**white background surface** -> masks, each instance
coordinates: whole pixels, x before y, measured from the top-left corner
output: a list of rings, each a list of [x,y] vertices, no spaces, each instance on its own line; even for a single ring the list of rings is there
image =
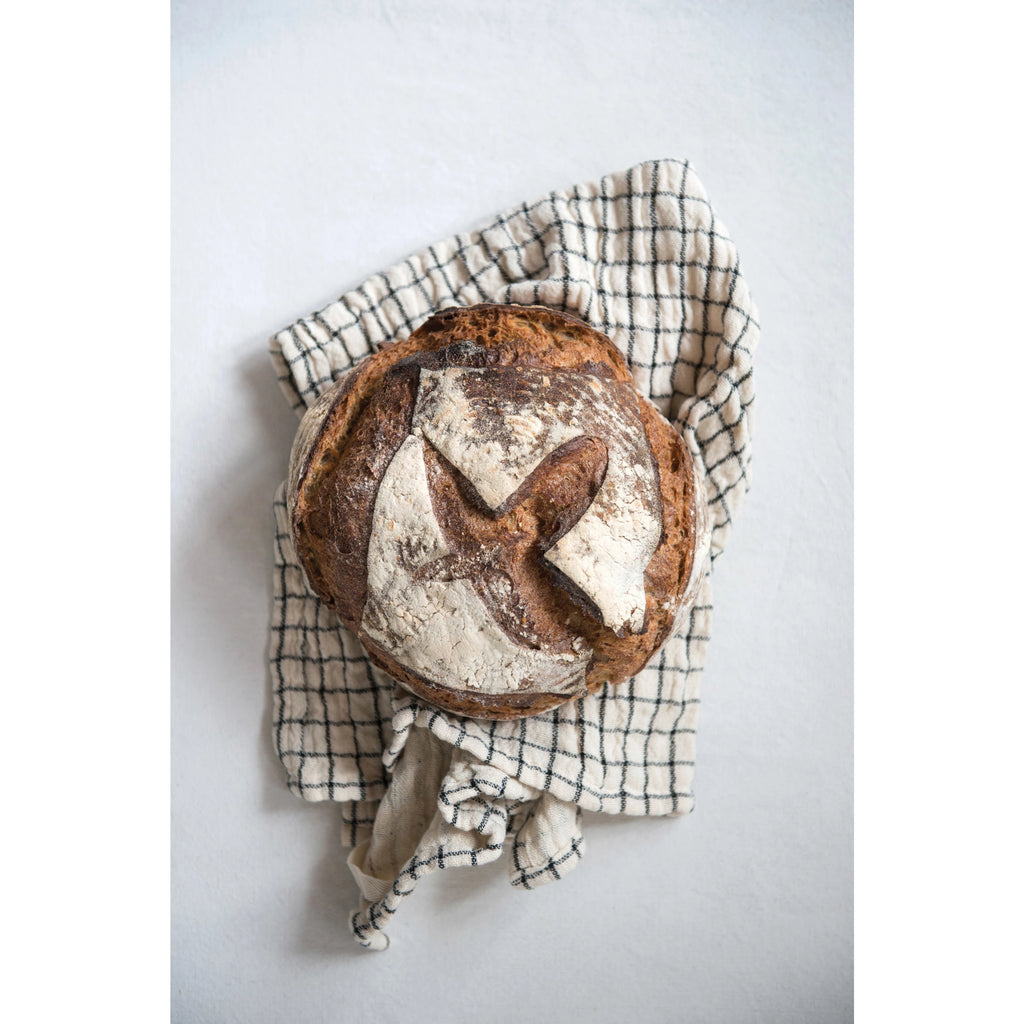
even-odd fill
[[[852,9],[849,3],[321,3],[237,3],[191,0],[172,5],[172,1001],[174,1021],[542,1021],[831,1022],[852,1020]],[[761,317],[752,487],[715,574],[715,617],[702,697],[693,815],[675,821],[587,817],[585,861],[566,879],[530,894],[510,889],[505,863],[431,876],[405,904],[391,926],[392,948],[380,955],[361,950],[347,933],[346,914],[358,896],[338,840],[337,808],[304,804],[288,793],[271,745],[265,654],[271,583],[271,497],[283,474],[296,421],[279,391],[266,351],[269,334],[425,244],[479,224],[510,205],[653,157],[689,158],[733,237]]]

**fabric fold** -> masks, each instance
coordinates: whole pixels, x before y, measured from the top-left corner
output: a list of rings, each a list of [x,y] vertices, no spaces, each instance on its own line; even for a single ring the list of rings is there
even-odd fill
[[[381,802],[370,836],[354,847],[347,861],[362,895],[361,907],[350,918],[351,931],[360,943],[370,949],[384,949],[389,943],[384,928],[423,877],[444,868],[488,863],[500,856],[511,817],[524,803],[537,800],[538,792],[444,743],[427,730],[412,730],[394,768],[390,785]]]
[[[562,878],[578,864],[586,850],[581,825],[582,812],[579,806],[556,798],[549,793],[543,793],[530,808],[524,822],[516,834],[510,861],[510,880],[513,886],[525,889],[532,889]]]

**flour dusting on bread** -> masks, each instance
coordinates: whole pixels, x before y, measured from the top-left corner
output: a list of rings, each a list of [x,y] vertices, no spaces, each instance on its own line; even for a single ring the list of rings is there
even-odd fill
[[[473,485],[490,508],[498,509],[513,495],[547,456],[570,440],[586,436],[598,436],[608,447],[607,473],[599,491],[582,518],[548,550],[545,557],[595,604],[605,625],[616,631],[641,632],[645,616],[644,571],[663,531],[656,473],[636,405],[638,400],[629,385],[585,374],[536,368],[483,369],[452,367],[441,370],[422,370],[413,424]]]
[[[449,554],[432,508],[420,436],[410,435],[392,460],[379,488],[368,555],[368,595],[361,625],[366,634],[397,661],[432,680],[458,678],[471,690],[498,695],[521,689],[523,680],[548,692],[582,695],[585,691],[584,675],[590,654],[589,648],[566,654],[553,654],[515,644],[497,625],[469,580],[422,580],[417,571]]]

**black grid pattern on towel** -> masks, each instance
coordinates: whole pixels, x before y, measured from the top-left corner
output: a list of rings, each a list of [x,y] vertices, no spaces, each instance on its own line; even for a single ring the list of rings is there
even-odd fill
[[[530,890],[552,881],[559,880],[576,866],[583,856],[584,842],[581,836],[574,836],[569,847],[539,867],[530,869],[519,862],[519,846],[513,846],[512,861],[513,869],[511,884],[515,887]]]
[[[752,356],[760,330],[734,247],[688,163],[662,159],[509,210],[484,229],[429,246],[273,337],[270,350],[283,391],[300,415],[339,376],[384,341],[404,338],[439,308],[485,302],[540,304],[575,314],[610,336],[626,355],[637,384],[680,431],[703,471],[712,519],[712,558],[721,553],[738,504],[750,486],[750,411],[754,398]],[[696,605],[658,657],[632,680],[541,716],[514,722],[481,722],[450,716],[420,704],[369,662],[356,639],[309,593],[295,558],[280,490],[275,501],[276,565],[271,650],[276,744],[293,791],[307,799],[348,801],[344,834],[351,841],[364,837],[386,783],[385,761],[401,750],[403,734],[415,724],[525,783],[592,811],[667,815],[690,810],[699,682],[710,632],[711,602],[710,572],[704,579]]]
[[[435,871],[455,867],[480,865],[496,860],[504,847],[504,836],[500,834],[494,837],[482,840],[479,846],[452,845],[444,843],[423,853],[415,853],[388,890],[379,900],[364,905],[350,915],[349,923],[351,932],[361,944],[370,948],[385,949],[391,944],[385,929],[404,899],[411,895],[420,880]],[[584,855],[583,837],[575,836],[568,847],[541,867],[531,869],[519,863],[519,846],[513,844],[511,883],[514,887],[529,890],[560,879],[577,865]]]
[[[478,846],[465,846],[457,834],[453,843],[442,843],[422,853],[418,850],[405,865],[386,893],[378,901],[367,903],[349,916],[349,929],[360,944],[371,948],[387,949],[391,941],[384,930],[405,898],[411,895],[422,878],[436,871],[456,867],[481,865],[497,860],[504,846],[504,832],[500,830],[495,837],[482,837]]]

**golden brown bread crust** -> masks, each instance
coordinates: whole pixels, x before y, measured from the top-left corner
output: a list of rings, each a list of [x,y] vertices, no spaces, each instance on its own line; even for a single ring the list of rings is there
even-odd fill
[[[644,573],[645,609],[642,630],[610,629],[587,596],[542,556],[587,511],[605,476],[608,449],[598,436],[580,437],[555,449],[506,502],[493,509],[435,447],[424,445],[423,458],[432,506],[449,554],[419,571],[428,580],[472,579],[478,595],[503,632],[518,644],[571,655],[581,636],[592,653],[584,675],[586,693],[635,675],[671,635],[705,553],[706,512],[690,454],[679,436],[650,403],[634,390],[626,362],[610,340],[575,318],[541,307],[487,305],[446,310],[429,319],[405,341],[386,346],[361,362],[330,390],[293,451],[288,500],[296,549],[313,591],[359,636],[372,660],[414,693],[447,711],[472,717],[499,719],[537,714],[581,694],[551,693],[535,686],[503,693],[483,693],[411,670],[361,628],[367,592],[368,552],[378,486],[393,457],[410,435],[421,371],[485,365],[494,372],[474,383],[485,405],[490,392],[513,392],[524,373],[548,372],[557,389],[597,377],[609,402],[630,412],[646,436],[637,440],[653,459],[662,531]]]

